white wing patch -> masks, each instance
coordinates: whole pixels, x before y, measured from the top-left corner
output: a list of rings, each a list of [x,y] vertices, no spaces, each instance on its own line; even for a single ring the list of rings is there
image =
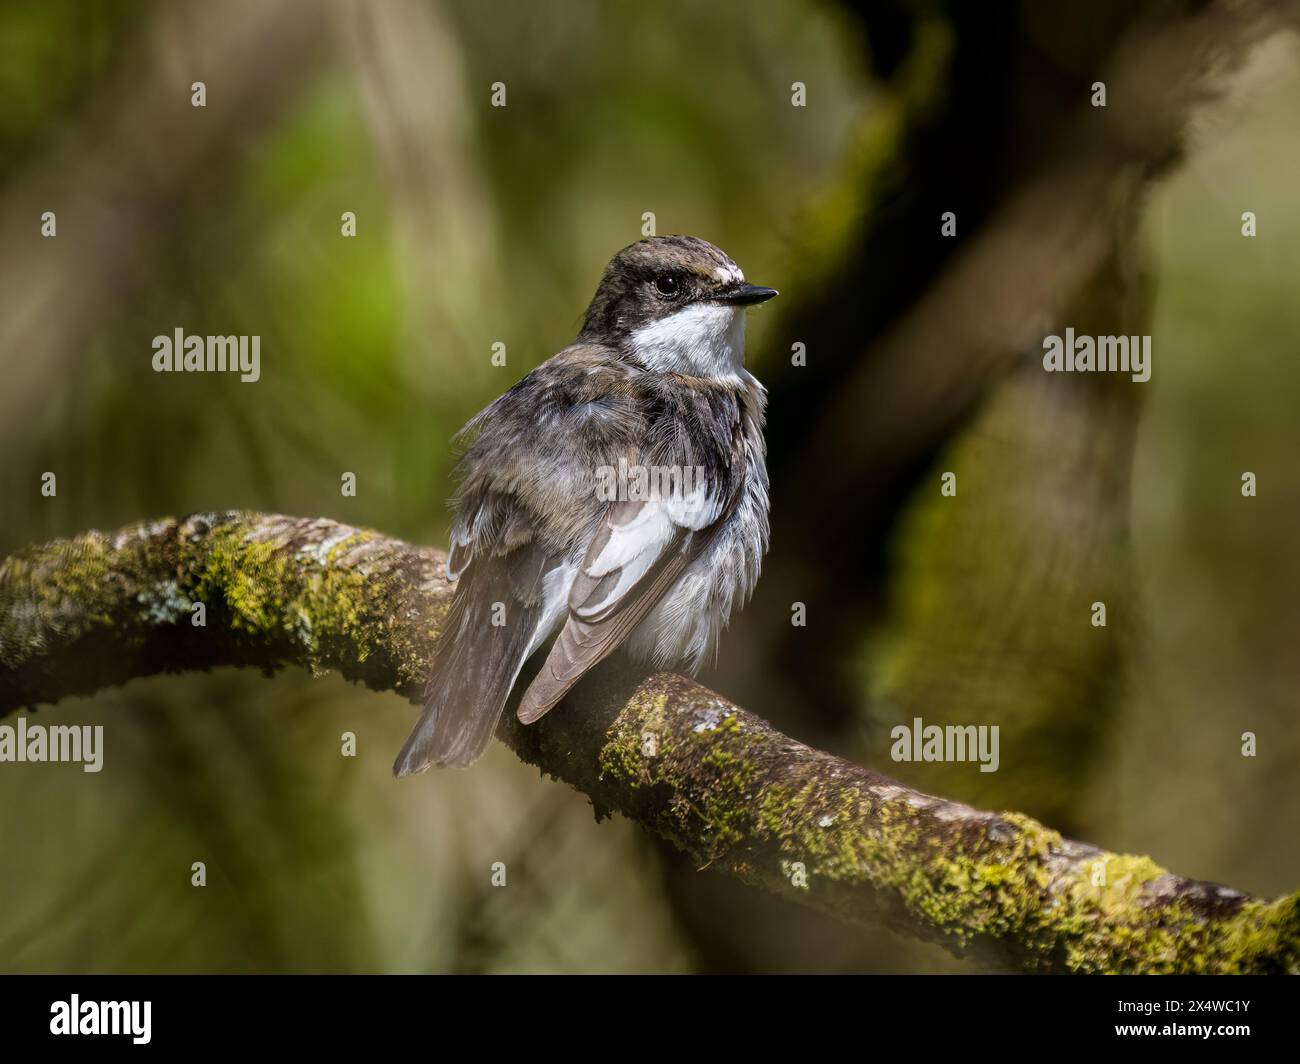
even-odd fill
[[[520,663],[520,670],[525,661],[558,630],[567,615],[569,594],[578,568],[576,564],[562,564],[547,572],[543,579],[543,609],[526,651]]]
[[[627,523],[613,525],[608,542],[586,568],[587,575],[599,578],[618,568],[639,567],[642,574],[648,568],[654,558],[673,537],[673,523],[665,506],[656,502],[646,502]],[[647,553],[651,558],[645,560]]]
[[[665,505],[647,501],[626,524],[612,525],[608,541],[585,569],[585,575],[598,580],[613,576],[601,589],[604,593],[586,602],[571,602],[570,606],[576,616],[585,620],[597,616],[626,595],[651,568],[678,536],[678,528],[674,524]]]
[[[625,503],[612,508],[605,520],[609,537],[582,567],[582,574],[590,581],[598,582],[596,587],[579,580],[574,586],[570,608],[579,619],[588,620],[598,617],[629,593],[668,551],[679,549],[685,533],[701,531],[714,523],[724,510],[724,500],[705,484],[683,478],[671,495],[634,505]]]

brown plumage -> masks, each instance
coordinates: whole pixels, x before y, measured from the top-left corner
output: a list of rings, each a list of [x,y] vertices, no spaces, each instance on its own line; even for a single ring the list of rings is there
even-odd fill
[[[460,583],[435,653],[424,713],[398,756],[394,771],[401,776],[432,764],[467,765],[486,749],[523,663],[558,633],[539,672],[522,698],[518,717],[529,724],[548,712],[587,671],[621,646],[654,665],[695,669],[712,653],[732,608],[751,593],[767,540],[767,486],[762,435],[764,392],[743,367],[743,308],[776,293],[745,284],[739,270],[720,250],[693,237],[642,240],[614,257],[589,308],[579,341],[534,370],[467,424],[447,575]]]

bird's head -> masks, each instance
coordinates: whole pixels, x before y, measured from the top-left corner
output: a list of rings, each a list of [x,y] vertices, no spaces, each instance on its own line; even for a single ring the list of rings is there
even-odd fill
[[[620,250],[609,263],[586,314],[579,341],[616,345],[631,359],[651,370],[703,377],[726,377],[736,374],[743,362],[744,308],[765,301],[778,294],[775,289],[748,284],[740,268],[719,247],[690,235],[646,238]]]

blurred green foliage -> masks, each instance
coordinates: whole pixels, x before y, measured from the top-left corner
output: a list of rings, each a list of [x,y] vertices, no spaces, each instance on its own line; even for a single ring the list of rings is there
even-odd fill
[[[324,515],[430,543],[445,539],[452,432],[477,409],[570,340],[608,256],[640,235],[643,211],[656,211],[660,231],[695,231],[727,247],[753,275],[782,284],[781,248],[803,200],[831,170],[863,84],[834,11],[797,2],[775,5],[756,19],[745,4],[682,5],[671,13],[629,5],[375,4],[361,25],[306,5],[282,18],[323,20],[313,54],[206,163],[164,188],[122,187],[109,150],[107,170],[77,171],[110,114],[149,143],[149,107],[189,109],[190,81],[206,79],[211,104],[183,117],[205,123],[235,80],[254,76],[238,52],[221,55],[197,5],[54,3],[0,8],[0,172],[24,208],[22,179],[54,161],[64,184],[35,200],[58,213],[59,238],[43,241],[29,218],[1,253],[11,268],[46,270],[68,287],[130,274],[41,379],[38,404],[0,428],[0,548],[161,514],[231,506]],[[0,969],[25,971],[688,970],[694,962],[657,885],[657,857],[628,823],[595,825],[585,798],[538,778],[498,749],[470,774],[430,774],[399,788],[387,770],[413,708],[330,679],[227,674],[157,679],[41,711],[40,718],[105,724],[106,768],[96,777],[71,766],[6,766],[0,773]],[[440,40],[459,65],[454,85],[404,80],[396,122],[441,113],[441,127],[469,129],[394,163],[363,90],[376,56],[422,34]],[[261,382],[151,372],[151,339],[180,325],[188,332],[262,336]],[[484,202],[463,256],[465,202],[438,182],[452,154]],[[81,247],[75,204],[122,220],[111,248]],[[789,82],[817,75],[817,107],[796,113],[788,105]],[[43,501],[31,487],[45,469],[58,471],[58,497]],[[492,81],[509,83],[508,108],[487,108]],[[507,862],[509,887],[486,890],[496,860]],[[341,732],[358,734],[358,759],[339,757]],[[251,19],[258,5],[227,4],[222,19]],[[342,471],[358,473],[357,498],[339,495]],[[206,862],[208,887],[190,887],[191,862]],[[508,343],[508,367],[489,365],[493,341]],[[357,237],[340,236],[342,211],[357,213]]]
[[[846,194],[843,175],[863,172],[862,152],[908,147],[866,57],[885,64],[891,42],[867,41],[839,7],[807,1],[654,4],[395,2],[365,5],[95,3],[0,4],[0,317],[17,321],[53,285],[37,343],[0,343],[0,378],[34,375],[21,414],[0,418],[0,549],[152,516],[233,507],[327,516],[426,543],[445,539],[453,433],[475,411],[571,339],[603,266],[654,211],[659,232],[693,232],[726,247],[751,277],[794,299],[833,270],[834,237],[869,206]],[[40,711],[42,720],[106,725],[105,771],[87,776],[76,766],[0,765],[0,970],[32,971],[686,971],[711,968],[961,970],[935,948],[790,919],[710,883],[689,897],[671,860],[626,821],[596,825],[584,798],[537,776],[498,747],[474,770],[393,783],[388,770],[414,709],[330,677],[167,676]],[[1052,662],[1023,662],[1025,690],[991,690],[1017,668],[944,675],[897,609],[862,631],[861,718],[840,749],[918,785],[1004,807],[1036,793],[1109,848],[1154,854],[1168,867],[1267,894],[1300,882],[1296,717],[1300,492],[1292,468],[1300,443],[1295,285],[1300,209],[1294,193],[1300,106],[1293,43],[1262,56],[1248,101],[1200,135],[1189,160],[1149,202],[1141,239],[1153,262],[1155,371],[1136,448],[1131,494],[1133,565],[1117,593],[1127,597],[1122,691],[1080,772],[1067,744],[1031,759],[1008,749],[991,779],[889,764],[879,730],[896,722],[880,687],[901,660],[924,692],[987,691],[969,711],[988,724],[1061,687]],[[938,571],[959,609],[929,600],[939,646],[959,660],[989,587],[1017,587],[980,569],[1017,565],[986,512],[979,565],[953,564],[962,526],[936,532],[917,493],[893,543],[895,605],[908,603],[905,582]],[[188,332],[262,336],[261,382],[151,372],[151,338],[180,326]],[[951,57],[951,27],[927,13],[906,95],[922,100]],[[750,349],[760,379],[789,358],[774,315],[752,314]],[[977,455],[993,478],[1009,475],[979,420],[952,453]],[[257,83],[220,137],[204,142],[239,86]],[[1033,497],[1022,499],[1018,540],[1034,542]],[[257,18],[262,52],[230,45]],[[828,468],[806,471],[830,492],[851,492]],[[59,212],[59,238],[39,237],[41,210]],[[1259,473],[1260,498],[1241,499],[1239,473]],[[210,108],[190,109],[191,81],[207,81]],[[1241,238],[1238,216],[1256,209],[1261,236]],[[1243,730],[1259,732],[1260,757],[1239,757]],[[40,498],[39,475],[58,471],[58,497]],[[794,80],[809,83],[809,107],[788,105]],[[974,156],[959,183],[993,179]],[[507,83],[507,108],[488,107],[492,82]],[[341,733],[357,734],[359,757],[339,757]],[[206,862],[208,887],[190,887],[192,862]],[[341,212],[356,212],[358,236],[340,236]],[[489,887],[494,861],[506,862],[508,887]],[[340,495],[342,472],[357,473],[357,497]],[[496,341],[508,345],[506,368],[489,363]],[[907,159],[888,166],[906,186]]]

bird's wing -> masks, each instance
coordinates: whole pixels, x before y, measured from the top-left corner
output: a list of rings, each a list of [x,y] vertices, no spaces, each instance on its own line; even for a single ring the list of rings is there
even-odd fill
[[[568,601],[569,614],[541,669],[531,683],[520,704],[517,714],[522,723],[531,724],[555,706],[584,674],[618,648],[674,584],[690,562],[707,547],[735,508],[740,492],[725,501],[697,499],[688,504],[679,499],[617,502],[610,504],[574,578]]]
[[[398,776],[420,771],[432,764],[465,766],[476,760],[488,747],[509,694],[525,661],[553,630],[563,611],[563,591],[557,591],[550,574],[564,564],[532,541],[500,553],[482,551],[465,564],[450,612],[444,620],[425,697],[425,709],[396,759],[394,770]]]
[[[585,528],[586,520],[565,518],[563,492],[557,505],[554,486],[579,482],[590,466],[586,452],[572,448],[573,433],[580,433],[595,453],[616,452],[639,430],[634,405],[626,394],[627,374],[605,349],[575,344],[533,371],[472,419],[457,436],[467,445],[459,467],[458,511],[447,561],[447,577],[458,584],[436,646],[424,711],[399,754],[393,770],[402,776],[432,765],[468,765],[486,750],[523,663],[568,617],[567,589],[574,569],[569,524]]]

